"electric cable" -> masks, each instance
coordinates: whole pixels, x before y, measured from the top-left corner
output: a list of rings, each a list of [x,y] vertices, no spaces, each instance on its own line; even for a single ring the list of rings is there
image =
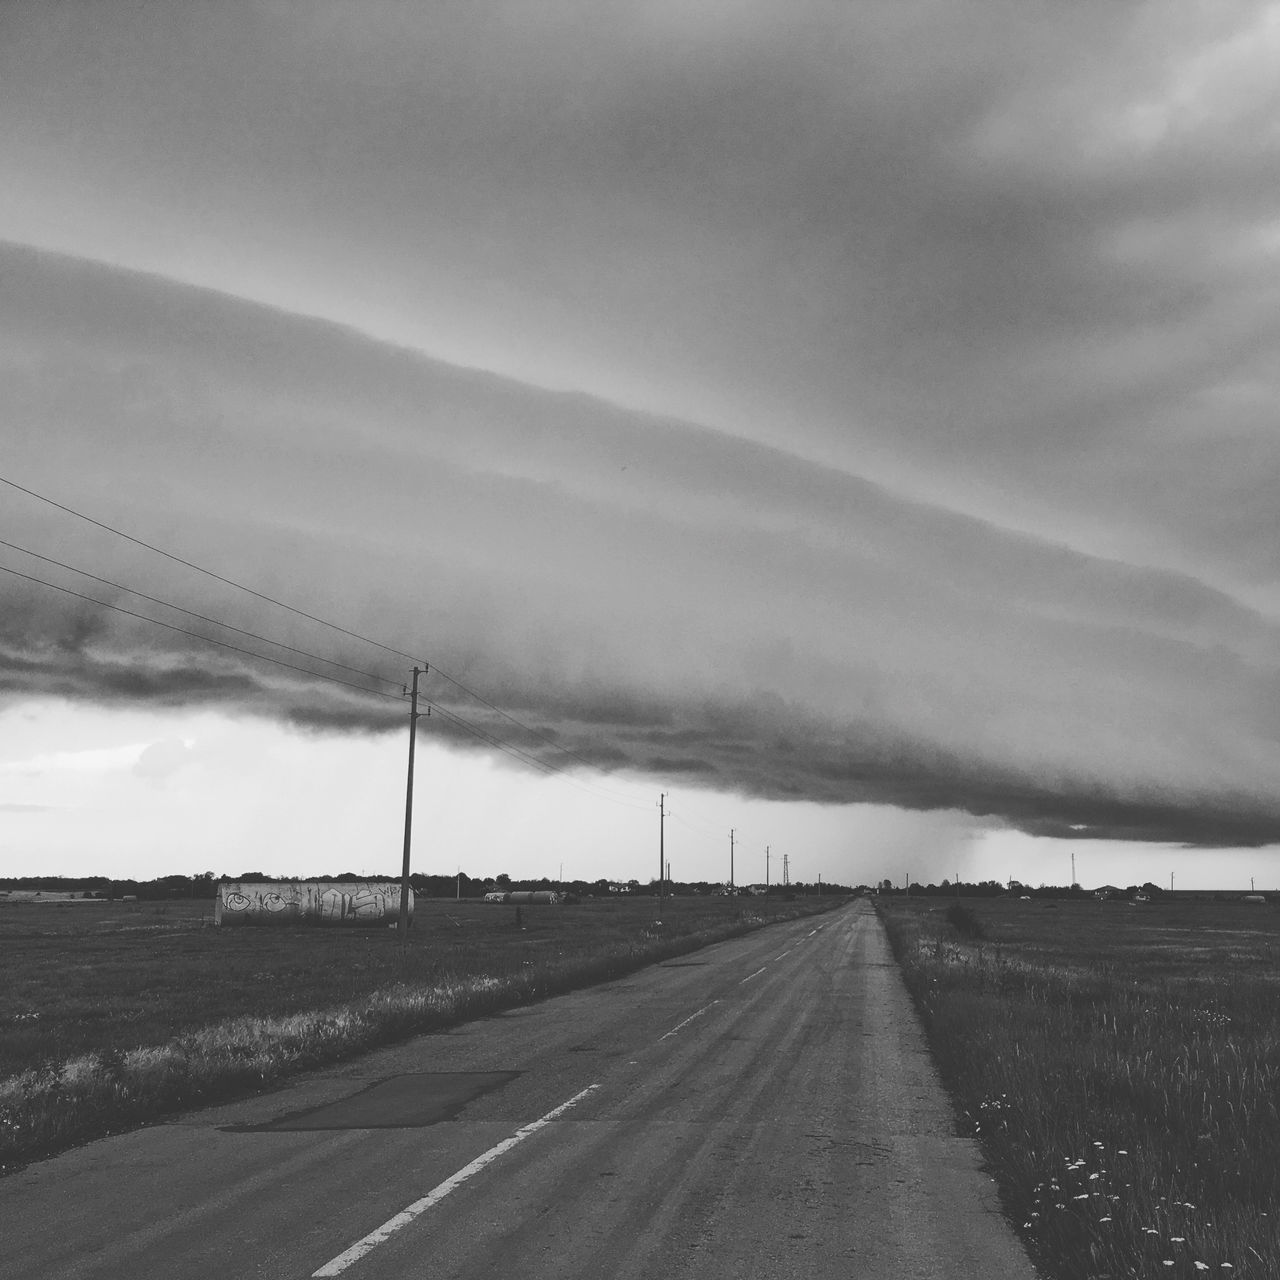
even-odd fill
[[[327,664],[374,681],[385,683],[395,687],[400,686],[403,682],[342,663],[199,613],[168,601],[147,594],[11,542],[0,538],[0,545],[69,571],[150,602],[176,611],[198,620],[274,646],[292,653]]]
[[[234,652],[292,670],[373,696],[402,701],[404,695],[388,693],[294,664],[210,637],[110,603],[16,570],[0,564],[0,570],[13,576],[99,606]]]
[[[0,475],[0,482],[77,518],[202,574],[285,610],[395,655],[416,663],[424,660],[299,609],[160,548],[36,492]]]

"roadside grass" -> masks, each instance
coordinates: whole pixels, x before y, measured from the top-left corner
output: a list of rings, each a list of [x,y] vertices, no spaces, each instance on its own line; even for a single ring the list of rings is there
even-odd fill
[[[421,1032],[625,974],[647,964],[779,921],[833,908],[836,899],[667,899],[657,925],[654,899],[606,900],[565,907],[526,907],[419,899],[409,939],[403,945],[393,929],[213,928],[211,902],[0,905],[0,949],[5,959],[5,982],[0,989],[0,1174],[91,1138],[142,1124],[192,1106],[243,1096],[277,1084],[292,1074]]]
[[[969,907],[984,939],[960,930],[929,900],[890,899],[879,904],[896,955],[926,1027],[934,1057],[963,1122],[978,1136],[1007,1211],[1038,1267],[1055,1280],[1216,1275],[1269,1280],[1280,1275],[1280,914],[1269,908],[1231,903],[1133,907],[1125,903],[1064,903],[1058,908],[993,899]]]

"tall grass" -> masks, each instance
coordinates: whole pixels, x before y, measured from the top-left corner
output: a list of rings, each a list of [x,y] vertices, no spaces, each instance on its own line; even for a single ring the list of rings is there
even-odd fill
[[[611,978],[779,920],[834,906],[834,901],[759,908],[669,911],[662,927],[637,915],[584,917],[542,914],[539,938],[511,932],[507,914],[484,909],[474,917],[482,940],[471,946],[436,936],[429,945],[420,934],[416,944],[424,959],[429,949],[445,953],[424,966],[425,976],[386,983],[350,998],[279,1012],[256,1009],[201,1025],[190,1025],[162,1041],[122,1047],[118,1027],[93,1048],[69,1055],[42,1055],[0,1081],[0,1172],[9,1172],[32,1159],[196,1105],[248,1095],[294,1074],[410,1035]],[[223,948],[252,949],[255,965],[264,964],[264,944],[287,956],[290,941],[243,930],[215,931],[205,981],[217,984],[215,961],[227,958]],[[259,968],[254,975],[268,1001],[273,973]],[[372,940],[390,958],[397,943],[385,936]],[[399,962],[403,973],[412,961],[413,942]],[[149,974],[142,969],[138,983],[140,1003]],[[82,1045],[90,1032],[81,1027],[74,1038]],[[316,942],[295,932],[293,943]],[[500,919],[506,926],[499,935],[492,925]],[[464,933],[465,907],[456,927]],[[19,1015],[30,1036],[29,1015]]]
[[[1193,967],[1161,960],[1174,952],[1167,930],[1147,954],[1124,946],[1108,957],[1096,915],[1064,921],[1051,947],[1040,946],[1027,912],[992,941],[982,941],[912,904],[882,911],[910,990],[921,1012],[937,1062],[965,1123],[978,1135],[1010,1216],[1042,1271],[1060,1280],[1218,1275],[1273,1280],[1280,1275],[1280,1008],[1275,971],[1254,952],[1239,953],[1240,932],[1216,945],[1201,932],[1188,931],[1184,944],[1199,958]],[[1147,927],[1153,917],[1108,917],[1101,926],[1110,931]],[[978,909],[999,923],[1000,903]],[[1264,936],[1261,958],[1274,953]]]

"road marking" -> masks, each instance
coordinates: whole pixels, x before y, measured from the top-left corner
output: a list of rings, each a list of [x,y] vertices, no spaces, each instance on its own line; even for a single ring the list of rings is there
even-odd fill
[[[739,986],[744,984],[765,971],[766,966],[759,969],[750,975],[740,981]]]
[[[717,999],[690,1015],[661,1037],[659,1042],[673,1036],[686,1025],[709,1010],[715,1004],[719,1002]]]
[[[452,1176],[439,1184],[424,1197],[410,1205],[313,1273],[312,1278],[337,1276],[397,1231],[443,1199],[455,1189],[513,1147],[535,1133],[599,1088],[600,1084],[592,1084],[539,1119],[525,1126],[478,1157]]]
[[[775,961],[785,957],[785,956],[790,954],[792,949],[788,947],[788,949],[781,953],[779,956],[775,957]]]

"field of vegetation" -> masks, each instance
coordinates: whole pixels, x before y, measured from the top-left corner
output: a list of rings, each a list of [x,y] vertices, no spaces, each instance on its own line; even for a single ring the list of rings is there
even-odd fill
[[[0,903],[0,949],[6,968],[0,990],[0,1173],[78,1142],[205,1102],[254,1092],[295,1073],[408,1035],[602,980],[765,924],[835,907],[837,898],[666,898],[658,925],[654,898],[613,898],[566,906],[514,906],[420,899],[407,943],[387,928],[213,928],[213,901]]]
[[[882,896],[879,906],[947,1087],[981,1143],[1008,1213],[1043,1273],[1059,1280],[1212,1275],[1267,1280],[1280,1276],[1280,913],[1270,906],[1230,903],[955,901]]]

